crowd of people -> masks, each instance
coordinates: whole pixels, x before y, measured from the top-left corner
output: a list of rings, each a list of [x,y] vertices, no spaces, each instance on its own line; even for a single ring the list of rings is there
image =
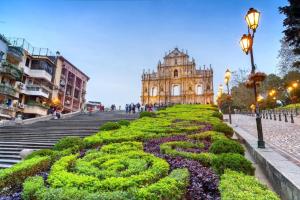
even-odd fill
[[[140,103],[135,104],[133,103],[129,104],[126,104],[125,106],[125,110],[127,114],[132,113],[133,113],[133,114],[137,112],[141,112],[142,111],[142,107]]]
[[[151,112],[158,110],[160,108],[165,107],[165,105],[163,104],[147,104],[144,106],[139,103],[135,104],[133,103],[129,104],[126,104],[125,106],[125,110],[127,114],[133,113],[146,111]]]
[[[163,104],[150,104],[142,105],[138,102],[139,103],[129,103],[125,105],[125,110],[127,114],[134,114],[140,112],[146,111],[151,112],[158,110],[158,109],[167,106]],[[113,112],[118,110],[120,111],[122,110],[121,106],[118,106],[118,109],[117,106],[115,104],[111,104],[110,107],[106,107],[106,109],[103,104],[100,103],[100,104],[96,106],[94,104],[93,106],[89,105],[86,108],[86,110],[90,113],[94,112],[95,111],[101,111],[99,112],[109,111]]]

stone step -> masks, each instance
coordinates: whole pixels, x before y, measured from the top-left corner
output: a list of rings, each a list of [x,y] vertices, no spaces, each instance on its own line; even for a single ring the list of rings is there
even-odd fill
[[[29,133],[34,132],[45,131],[50,132],[54,132],[61,131],[59,132],[66,131],[86,131],[95,130],[99,130],[99,128],[98,127],[94,127],[90,126],[89,128],[85,127],[73,127],[69,128],[65,125],[64,127],[60,128],[50,129],[46,129],[42,127],[37,127],[33,129],[23,129],[7,130],[4,131],[3,129],[0,133],[0,134],[7,133],[13,133],[17,132],[18,133],[27,132]]]
[[[59,134],[55,133],[57,134],[48,134],[50,135],[44,134],[37,135],[27,134],[13,135],[9,136],[11,135],[1,135],[0,138],[28,138],[28,137],[33,138],[41,138],[50,137],[48,138],[54,137],[58,137],[75,136],[85,136],[94,134],[92,133],[73,133],[75,134],[71,133]],[[94,133],[96,133],[95,131]]]
[[[1,159],[0,157],[0,163],[3,164],[15,164],[19,162],[20,162],[20,160],[14,159]]]
[[[60,138],[50,139],[51,138],[46,139],[44,138],[34,139],[30,138],[22,139],[13,138],[9,139],[5,140],[5,141],[13,143],[16,142],[21,142],[19,143],[26,142],[41,142],[50,143],[52,144],[57,142]]]
[[[3,148],[23,148],[23,149],[27,148],[31,149],[29,148],[51,148],[53,145],[52,144],[44,145],[32,144],[34,145],[28,144],[0,144],[0,149]]]
[[[15,150],[9,151],[1,151],[0,149],[0,154],[3,155],[19,155],[20,151],[13,151]]]
[[[19,125],[7,127],[0,127],[0,168],[6,168],[20,161],[20,151],[26,148],[31,149],[41,149],[50,148],[60,139],[64,137],[70,136],[74,136],[85,137],[99,132],[99,127],[103,124],[109,121],[118,121],[122,119],[131,120],[137,117],[139,115],[127,115],[121,112],[109,112],[105,113],[93,113],[92,116],[82,114],[66,119],[43,121],[25,125]]]
[[[1,154],[0,152],[0,159],[6,158],[7,159],[12,159],[21,160],[21,157],[18,155],[13,155]]]
[[[4,164],[0,163],[0,169],[3,169],[8,168],[12,166],[12,164]]]
[[[21,151],[25,148],[15,147],[0,147],[0,152],[3,151]],[[44,147],[32,147],[29,149],[39,149]]]
[[[52,145],[49,143],[45,143],[41,142],[41,143],[27,142],[16,142],[4,141],[0,141],[0,145],[3,144],[20,144],[29,145],[27,144],[33,145],[31,144],[36,145],[34,144],[41,145]]]

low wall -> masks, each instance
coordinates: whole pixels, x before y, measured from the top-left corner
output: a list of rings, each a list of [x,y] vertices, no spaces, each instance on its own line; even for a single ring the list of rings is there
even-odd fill
[[[257,163],[262,169],[269,180],[276,193],[280,195],[281,199],[286,200],[300,200],[300,167],[295,164],[275,151],[270,146],[266,144],[266,149],[261,149],[257,148],[257,138],[238,127],[233,127],[238,138],[243,142],[250,153]]]

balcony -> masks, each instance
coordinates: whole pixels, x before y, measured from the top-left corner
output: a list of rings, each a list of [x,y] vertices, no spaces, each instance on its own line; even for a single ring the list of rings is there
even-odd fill
[[[24,67],[24,73],[31,77],[36,78],[40,78],[46,80],[50,82],[52,81],[52,75],[47,72],[46,70],[42,69],[31,69],[27,67]]]
[[[18,68],[16,65],[11,64],[7,62],[4,62],[1,64],[0,71],[2,74],[5,74],[18,81],[20,81],[22,79],[23,71],[19,69]]]
[[[28,102],[24,107],[23,113],[30,114],[35,114],[40,116],[44,116],[47,115],[48,107],[43,105],[36,102]]]
[[[21,91],[21,93],[23,93],[27,95],[36,96],[41,96],[45,98],[49,98],[50,93],[48,93],[50,92],[41,86],[39,85],[26,85]]]
[[[20,47],[13,46],[9,46],[8,49],[7,54],[10,58],[11,57],[18,62],[21,62],[24,54],[23,53],[23,49]]]
[[[0,94],[6,95],[14,98],[18,98],[17,90],[12,87],[13,86],[2,84],[0,84]]]
[[[5,105],[0,105],[0,117],[2,118],[6,118],[10,119],[10,118],[14,117],[16,110],[14,107],[8,107]]]

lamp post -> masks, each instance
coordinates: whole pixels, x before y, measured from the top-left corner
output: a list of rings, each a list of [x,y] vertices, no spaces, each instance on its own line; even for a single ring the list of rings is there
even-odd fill
[[[220,106],[221,102],[220,103],[223,91],[223,87],[220,83],[218,90],[217,97],[217,101],[219,109],[220,111],[221,109],[221,104]]]
[[[255,68],[253,52],[254,35],[258,26],[260,16],[260,12],[252,8],[250,8],[245,17],[248,27],[248,34],[244,34],[241,39],[240,42],[242,49],[246,54],[250,53],[251,67],[251,76],[255,78]],[[257,100],[258,95],[257,94],[257,79],[253,78],[252,80],[255,99],[255,104],[256,122],[258,137],[258,148],[265,148],[265,143],[263,139],[263,133],[262,128],[261,115],[259,109],[259,104]]]
[[[231,104],[230,93],[229,86],[229,82],[231,78],[231,73],[229,69],[227,69],[225,73],[225,77],[224,81],[227,87],[228,103],[229,101],[228,106],[229,122],[231,124],[232,124],[231,111]]]

